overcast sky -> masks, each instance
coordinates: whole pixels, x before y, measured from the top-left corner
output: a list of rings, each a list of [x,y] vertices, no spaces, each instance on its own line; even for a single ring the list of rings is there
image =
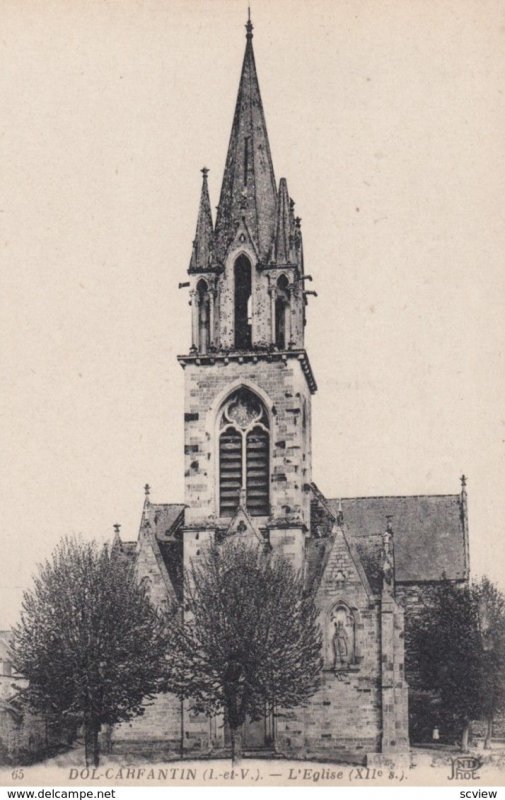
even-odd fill
[[[245,0],[55,1],[3,0],[0,85],[2,179],[0,183],[1,305],[0,331],[2,494],[0,627],[13,623],[37,562],[48,556],[62,534],[76,532],[105,541],[120,521],[124,538],[136,539],[146,480],[155,502],[183,501],[183,373],[175,358],[190,346],[188,295],[176,285],[185,279],[195,227],[202,165],[208,166],[212,205],[217,204],[244,48]],[[319,388],[313,403],[314,480],[328,496],[458,493],[461,472],[468,474],[472,568],[505,585],[504,466],[505,429],[503,332],[505,315],[504,226],[504,136],[505,10],[496,0],[317,0],[253,0],[254,47],[277,181],[284,175],[302,221],[306,266],[319,297],[310,299],[306,343]]]

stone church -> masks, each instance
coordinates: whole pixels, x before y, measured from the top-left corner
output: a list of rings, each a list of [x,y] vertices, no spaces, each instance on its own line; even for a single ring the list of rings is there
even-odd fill
[[[312,479],[311,398],[318,388],[304,344],[308,292],[301,229],[285,177],[276,183],[254,57],[252,22],[247,21],[244,57],[217,214],[213,222],[205,169],[188,273],[191,302],[191,343],[187,353],[178,357],[185,379],[184,447],[185,455],[185,503],[153,503],[147,486],[137,541],[122,541],[117,530],[113,547],[134,564],[138,580],[146,584],[153,602],[161,608],[171,597],[180,597],[183,570],[214,538],[247,537],[290,559],[316,593],[324,639],[324,666],[320,688],[307,706],[245,725],[244,752],[371,763],[409,750],[408,685],[404,648],[405,614],[414,613],[426,590],[445,576],[458,583],[469,580],[467,506],[465,480],[458,495],[338,498],[325,498]],[[224,719],[201,716],[171,695],[159,695],[140,718],[112,730],[112,749],[166,758],[224,754],[229,743]]]

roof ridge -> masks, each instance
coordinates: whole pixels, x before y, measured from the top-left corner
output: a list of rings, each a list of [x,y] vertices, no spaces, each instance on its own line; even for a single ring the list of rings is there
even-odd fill
[[[334,502],[339,500],[343,501],[348,500],[395,499],[404,499],[427,498],[443,497],[446,498],[453,497],[458,499],[460,495],[457,493],[451,493],[449,494],[425,494],[403,495],[379,495],[351,496],[346,497],[344,496],[332,498],[327,498],[327,502]]]
[[[181,501],[182,502],[162,503],[151,503],[149,504],[153,507],[159,506],[166,507],[185,506],[186,504]]]

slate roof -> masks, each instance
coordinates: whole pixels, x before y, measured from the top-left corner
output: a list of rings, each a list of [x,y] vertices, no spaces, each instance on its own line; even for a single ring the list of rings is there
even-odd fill
[[[345,526],[355,539],[359,550],[373,560],[379,550],[387,516],[391,514],[394,537],[396,578],[397,582],[423,582],[440,580],[444,572],[447,578],[453,580],[464,580],[468,573],[468,569],[462,507],[460,495],[427,495],[421,496],[375,497],[341,498]],[[326,502],[333,513],[337,514],[339,499],[331,499]]]
[[[394,536],[396,579],[398,583],[440,581],[444,573],[449,580],[465,580],[468,576],[468,561],[461,495],[431,495],[367,497],[327,499],[312,484],[311,513],[311,535],[307,547],[307,577],[309,584],[319,581],[333,538],[331,533],[340,503],[342,508],[344,523],[350,545],[354,544],[361,558],[366,575],[373,589],[378,592],[381,584],[380,569],[383,535],[387,517],[391,515]],[[142,522],[148,519],[173,586],[178,594],[182,583],[182,541],[178,533],[184,523],[184,503],[158,504],[148,502],[144,507]],[[121,551],[130,561],[135,558],[137,542],[120,542]]]
[[[162,504],[147,502],[144,506],[142,517],[141,528],[147,520],[158,547],[169,578],[176,593],[180,598],[182,591],[182,564],[183,560],[182,545],[182,538],[176,534],[184,523],[184,515],[185,505],[178,503]]]
[[[149,503],[148,507],[148,518],[153,531],[160,542],[172,537],[180,522],[183,522],[183,512],[186,505],[173,503],[167,504],[161,504]]]

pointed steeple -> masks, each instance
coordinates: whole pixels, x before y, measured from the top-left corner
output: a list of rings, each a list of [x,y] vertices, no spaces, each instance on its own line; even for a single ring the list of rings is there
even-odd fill
[[[214,268],[214,236],[208,184],[207,177],[209,170],[204,167],[201,171],[203,176],[199,209],[195,237],[193,241],[193,249],[189,268],[189,272],[197,272],[208,271]]]
[[[274,238],[277,196],[275,179],[256,69],[252,42],[253,26],[249,18],[246,27],[246,46],[233,122],[216,220],[216,237],[217,255],[221,262],[225,259],[227,250],[234,236],[237,225],[244,219],[248,229],[255,242],[261,260],[266,261]]]

